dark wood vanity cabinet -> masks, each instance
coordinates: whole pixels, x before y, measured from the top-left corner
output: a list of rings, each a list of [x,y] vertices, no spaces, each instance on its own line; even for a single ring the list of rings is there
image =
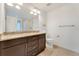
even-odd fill
[[[38,35],[30,36],[28,37],[18,38],[10,40],[2,41],[0,43],[0,55],[3,56],[35,56],[36,55],[45,49],[45,43],[46,39],[45,38],[45,34],[42,34]]]
[[[25,51],[25,47],[26,43],[25,42],[25,38],[19,38],[15,39],[4,41],[1,42],[1,55],[4,56],[24,56],[25,54],[24,55]]]

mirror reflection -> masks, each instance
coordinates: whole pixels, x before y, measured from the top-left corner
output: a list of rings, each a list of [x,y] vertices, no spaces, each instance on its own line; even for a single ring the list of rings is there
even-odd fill
[[[6,23],[4,24],[6,24],[5,28],[6,26],[5,31],[6,32],[17,32],[30,31],[38,31],[39,29],[39,15],[37,14],[40,14],[40,11],[38,11],[34,9],[31,11],[31,9],[27,8],[26,4],[18,4],[14,3],[12,4],[8,3],[10,4],[5,4],[5,12],[6,20],[5,18]],[[37,13],[35,12],[37,11]],[[27,5],[28,5],[28,4],[27,3]],[[37,25],[36,26],[36,24],[37,24]]]

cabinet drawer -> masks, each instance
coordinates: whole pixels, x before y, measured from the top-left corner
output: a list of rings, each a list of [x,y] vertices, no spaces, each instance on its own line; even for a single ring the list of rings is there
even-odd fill
[[[46,37],[45,34],[41,34],[43,35],[39,35],[39,38],[45,38]]]
[[[15,45],[20,44],[25,42],[25,39],[23,38],[16,38],[18,39],[13,39],[1,42],[2,48],[5,48],[10,47]]]
[[[36,36],[32,36],[34,37],[29,37],[28,42],[35,41],[33,40],[38,40],[38,37]]]

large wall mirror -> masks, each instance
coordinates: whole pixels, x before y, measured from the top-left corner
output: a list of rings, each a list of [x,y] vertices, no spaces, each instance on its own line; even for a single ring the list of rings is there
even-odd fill
[[[5,25],[6,23],[5,28],[5,32],[18,32],[31,31],[36,31],[40,29],[38,29],[39,25],[38,15],[35,16],[35,15],[30,14],[30,10],[28,9],[26,9],[28,8],[24,6],[27,4],[23,4],[22,6],[15,3],[11,4],[13,5],[9,4],[5,4],[5,22],[6,20]]]

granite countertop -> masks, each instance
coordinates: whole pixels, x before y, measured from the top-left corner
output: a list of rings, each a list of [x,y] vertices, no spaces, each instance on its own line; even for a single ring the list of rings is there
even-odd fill
[[[0,35],[0,41],[10,40],[15,38],[26,37],[35,35],[44,34],[46,33],[44,32],[20,32],[18,33],[4,33]]]

